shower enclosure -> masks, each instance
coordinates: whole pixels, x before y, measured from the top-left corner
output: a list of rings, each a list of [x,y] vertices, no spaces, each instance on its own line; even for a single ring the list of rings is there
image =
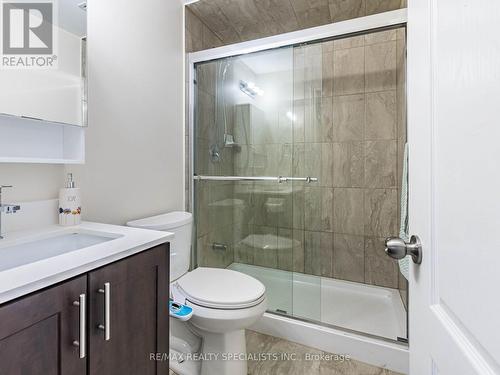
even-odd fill
[[[384,237],[399,235],[403,157],[406,140],[405,25],[396,24],[270,49],[196,62],[193,66],[193,81],[190,104],[194,115],[190,135],[192,169],[189,174],[195,220],[194,266],[230,268],[253,276],[265,284],[270,312],[391,340],[407,341],[406,280],[400,275],[398,264],[384,253]]]

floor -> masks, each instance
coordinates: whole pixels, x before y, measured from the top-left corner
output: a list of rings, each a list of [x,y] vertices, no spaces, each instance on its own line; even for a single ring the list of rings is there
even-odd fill
[[[256,266],[238,263],[232,263],[229,268],[251,275],[261,281],[266,287],[266,293],[268,297],[268,310],[276,311],[349,329],[395,340],[399,337],[406,337],[406,312],[398,290],[352,282]]]
[[[255,357],[260,353],[273,358],[268,360],[249,360],[248,365],[248,374],[251,375],[398,375],[397,373],[370,365],[344,357],[334,355],[274,337],[265,335],[247,330],[246,334],[247,344],[247,352]],[[287,359],[274,359],[280,357],[283,355],[294,356]],[[169,375],[175,375],[171,370]]]

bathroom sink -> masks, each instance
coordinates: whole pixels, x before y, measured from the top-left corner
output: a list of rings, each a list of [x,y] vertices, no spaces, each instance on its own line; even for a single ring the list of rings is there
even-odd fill
[[[39,239],[0,248],[0,272],[60,255],[78,250],[113,240],[121,236],[112,235],[106,236],[101,233],[97,234],[91,233],[69,233],[65,232],[51,237]]]

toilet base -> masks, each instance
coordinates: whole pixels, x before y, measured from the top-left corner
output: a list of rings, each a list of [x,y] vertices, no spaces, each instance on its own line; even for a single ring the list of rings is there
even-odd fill
[[[240,330],[223,333],[214,333],[198,330],[199,334],[203,337],[202,352],[201,375],[247,375],[246,345],[245,336],[245,330]]]

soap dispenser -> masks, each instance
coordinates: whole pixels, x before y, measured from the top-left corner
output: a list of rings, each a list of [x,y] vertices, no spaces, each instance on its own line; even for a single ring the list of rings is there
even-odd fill
[[[67,178],[66,185],[64,189],[60,189],[59,198],[59,224],[65,226],[71,226],[80,224],[81,220],[81,202],[80,189],[75,187],[75,182],[74,182],[72,173],[68,173]]]

